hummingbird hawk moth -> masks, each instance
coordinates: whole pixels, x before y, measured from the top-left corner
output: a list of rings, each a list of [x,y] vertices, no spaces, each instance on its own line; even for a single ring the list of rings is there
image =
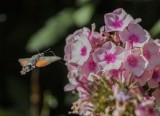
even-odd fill
[[[51,63],[52,63],[61,59],[60,57],[56,56],[44,56],[44,53],[48,51],[49,51],[49,49],[47,50],[42,53],[37,52],[39,53],[35,55],[34,55],[30,58],[22,58],[18,59],[18,62],[21,64],[22,68],[21,73],[20,71],[21,75],[24,75],[28,72],[37,67],[44,67],[50,64]],[[51,51],[50,51],[50,52],[54,53]]]

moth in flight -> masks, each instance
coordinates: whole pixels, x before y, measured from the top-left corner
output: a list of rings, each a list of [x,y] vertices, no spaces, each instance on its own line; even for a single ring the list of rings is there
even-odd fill
[[[53,55],[55,56],[44,56],[44,53],[48,51],[49,53],[50,52],[52,52],[54,54],[52,51],[49,51],[51,49],[49,49],[47,50],[42,53],[37,52],[39,53],[35,55],[34,55],[30,58],[22,58],[18,59],[18,60],[22,67],[22,69],[20,73],[22,74],[20,75],[24,75],[28,72],[37,67],[44,67],[50,64],[51,63],[52,63],[61,59],[60,57]]]

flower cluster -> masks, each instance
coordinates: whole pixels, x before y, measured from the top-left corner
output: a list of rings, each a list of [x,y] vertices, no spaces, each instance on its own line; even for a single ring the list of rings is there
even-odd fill
[[[85,27],[76,31],[72,34],[67,37],[66,42],[64,59],[69,72],[68,73],[69,84],[65,85],[65,91],[76,91],[79,97],[78,101],[74,103],[73,108],[72,106],[73,112],[71,113],[76,113],[80,115],[91,116],[89,115],[98,116],[106,116],[110,115],[117,116],[130,116],[134,115],[139,116],[156,116],[160,115],[157,111],[155,102],[156,100],[157,105],[160,105],[160,90],[159,86],[160,78],[160,41],[152,39],[149,33],[138,24],[142,20],[139,18],[135,19],[130,15],[125,12],[121,7],[112,12],[104,15],[104,19],[105,25],[101,27],[99,32],[95,31],[95,24],[92,24],[91,29]]]

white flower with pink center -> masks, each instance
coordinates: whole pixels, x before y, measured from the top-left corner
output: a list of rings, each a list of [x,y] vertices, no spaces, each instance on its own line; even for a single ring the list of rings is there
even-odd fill
[[[150,43],[146,43],[143,47],[143,55],[147,60],[149,62],[146,68],[148,70],[149,70],[153,69],[156,65],[160,64],[160,58],[158,54],[159,54],[159,48],[160,48],[156,43],[152,42]]]
[[[104,18],[106,26],[105,25],[105,30],[106,32],[117,31],[123,31],[124,29],[124,27],[125,29],[132,20],[133,22],[133,18],[128,14],[121,8],[117,9],[111,13],[109,13],[105,14]]]
[[[122,47],[118,46],[117,46],[113,43],[110,41],[108,42],[105,43],[105,45],[104,43],[102,47],[95,50],[93,54],[93,58],[96,63],[97,63],[101,70],[106,71],[108,71],[112,69],[119,69],[122,63],[122,57],[121,53],[125,50]]]
[[[72,47],[71,47],[77,40],[77,36],[83,36],[81,35],[85,36],[85,39],[87,37],[88,38],[90,31],[89,29],[84,27],[85,28],[80,29],[76,31],[72,34],[67,37],[66,40],[66,45],[64,51],[65,51],[64,60],[68,62],[71,58],[72,52]]]
[[[119,33],[120,37],[120,39],[121,39],[123,43],[127,43],[127,45],[130,45],[132,47],[142,47],[149,39],[148,35],[146,33],[142,27],[138,24],[129,24],[129,26],[123,30],[123,31]]]
[[[72,54],[71,55],[71,60],[70,58],[69,62],[77,63],[79,65],[83,65],[84,62],[87,61],[88,58],[90,54],[91,48],[92,50],[91,45],[89,41],[86,36],[82,35],[81,36],[77,36],[75,37],[77,41],[71,45],[71,50]]]
[[[124,68],[128,70],[130,72],[134,74],[134,75],[139,77],[140,76],[143,74],[144,70],[145,69],[147,64],[149,63],[147,62],[146,62],[142,56],[140,54],[140,50],[138,49],[134,49],[130,51],[125,51],[127,52],[123,55],[126,57],[124,63]]]

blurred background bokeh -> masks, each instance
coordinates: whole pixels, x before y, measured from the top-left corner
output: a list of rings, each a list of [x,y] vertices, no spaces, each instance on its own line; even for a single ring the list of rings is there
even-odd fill
[[[37,54],[38,49],[41,53],[49,48],[58,56],[63,57],[64,53],[65,39],[68,35],[74,32],[75,30],[85,26],[90,28],[92,23],[96,23],[96,30],[98,31],[100,27],[104,25],[104,20],[103,18],[105,13],[110,12],[120,7],[124,9],[135,18],[142,18],[141,26],[147,30],[151,33],[152,37],[156,38],[160,38],[160,0],[0,0],[0,69],[0,116],[67,116],[70,110],[71,104],[76,98],[72,94],[68,92],[64,92],[64,85],[68,83],[67,76],[67,70],[63,60],[54,63],[45,67],[40,69],[36,69],[30,72],[23,76],[20,75],[21,67],[17,60],[20,58],[30,57],[35,54]],[[47,53],[44,55],[51,55],[53,54]]]

